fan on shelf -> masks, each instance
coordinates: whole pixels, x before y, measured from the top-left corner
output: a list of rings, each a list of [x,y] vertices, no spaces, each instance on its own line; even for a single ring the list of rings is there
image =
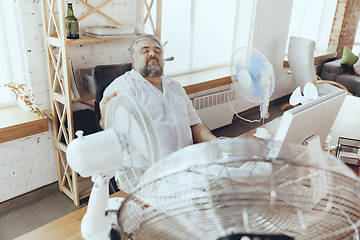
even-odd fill
[[[118,220],[122,240],[133,239],[170,239],[175,240],[188,239],[344,239],[354,236],[358,240],[360,223],[360,196],[359,179],[347,166],[333,156],[321,151],[314,151],[302,145],[286,143],[282,144],[283,150],[276,159],[269,159],[269,150],[267,140],[237,138],[197,144],[182,149],[162,159],[149,168],[122,204],[119,211]],[[152,192],[147,197],[138,198],[139,193],[144,192]],[[133,211],[134,205],[139,205],[142,211]]]
[[[81,230],[82,234],[85,239],[104,239],[108,238],[111,226],[115,222],[110,214],[104,214],[109,209],[117,210],[123,199],[117,198],[109,199],[109,179],[115,175],[122,190],[128,192],[133,188],[145,171],[155,162],[159,159],[160,153],[160,147],[153,121],[146,108],[137,99],[125,94],[119,94],[109,102],[106,110],[105,125],[105,131],[100,132],[83,137],[81,130],[76,133],[78,137],[69,144],[67,151],[68,162],[71,168],[84,177],[92,176],[93,186],[90,197],[87,211],[81,225]],[[140,211],[136,205],[132,208],[135,212]]]
[[[248,100],[252,102],[260,104],[260,116],[264,124],[264,120],[268,115],[268,109],[270,97],[274,90],[275,85],[275,81],[272,64],[256,49],[251,47],[242,47],[236,50],[232,58],[231,65],[231,78],[238,92]]]

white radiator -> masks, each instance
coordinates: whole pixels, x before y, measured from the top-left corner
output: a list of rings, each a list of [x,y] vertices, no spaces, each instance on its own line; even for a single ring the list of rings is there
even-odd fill
[[[230,90],[207,95],[201,97],[197,97],[192,100],[194,109],[196,110],[200,118],[205,125],[211,130],[227,125],[232,123],[233,115],[234,113],[229,102],[229,100],[233,106],[235,103],[235,90]]]

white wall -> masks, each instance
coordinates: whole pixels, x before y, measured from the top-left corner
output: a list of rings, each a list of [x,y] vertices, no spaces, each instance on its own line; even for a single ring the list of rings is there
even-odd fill
[[[293,85],[291,77],[287,72],[289,69],[283,67],[284,56],[286,47],[292,4],[292,0],[288,1],[284,0],[257,0],[256,16],[254,26],[253,47],[259,50],[269,61],[273,65],[276,79],[275,90],[270,100],[276,99],[285,95],[290,94],[293,90]]]
[[[57,177],[56,160],[54,147],[52,130],[47,132],[0,144],[0,202],[7,200],[43,186],[57,181]],[[50,108],[43,36],[42,9],[42,2],[39,0],[17,0],[16,3],[20,13],[21,28],[23,43],[23,52],[27,61],[26,69],[29,76],[36,102],[42,110]],[[75,69],[93,67],[99,64],[105,64],[129,62],[131,61],[130,55],[128,50],[131,43],[127,42],[125,43],[97,44],[73,46],[68,46],[69,55],[72,60]],[[125,25],[133,25],[135,22],[134,14],[132,14],[135,10],[135,1],[129,0],[115,0],[100,10],[108,14],[118,21]],[[84,28],[86,24],[100,25],[108,22],[98,15],[96,16],[87,18],[80,22],[80,34],[84,33]],[[79,16],[89,11],[80,3],[73,1],[75,16]],[[104,1],[98,0],[88,0],[87,2],[96,7]],[[72,107],[78,109],[83,108],[83,104],[77,104]]]
[[[52,134],[51,130],[47,132],[0,144],[0,187],[1,191],[0,202],[57,181],[57,176],[55,154]],[[276,81],[276,90],[270,99],[275,99],[290,93],[292,89],[291,77],[285,73],[288,69],[282,67],[289,22],[290,18],[292,1],[286,0],[257,0],[257,8],[254,26],[253,46],[262,52],[274,66]],[[16,0],[20,10],[24,43],[23,51],[27,60],[27,69],[37,102],[41,109],[49,109],[48,84],[46,76],[46,67],[43,38],[42,5],[41,0]],[[76,69],[89,67],[93,67],[98,64],[105,64],[130,62],[129,48],[131,43],[112,43],[110,44],[100,44],[73,46],[69,46],[69,54]],[[112,15],[118,21],[130,26],[134,23],[135,0],[117,0],[101,10]],[[255,105],[245,100],[239,100],[236,106],[238,113]],[[87,11],[79,2],[74,1],[75,17]],[[100,18],[93,20],[85,20],[95,22],[80,22],[80,34],[83,33],[84,24],[100,24],[104,21]],[[96,6],[103,2],[99,0],[88,0],[88,3]]]
[[[1,191],[0,196],[0,202],[56,181],[57,177],[55,155],[52,132],[48,131],[43,133],[20,139],[0,144],[0,187]],[[16,1],[20,12],[19,16],[21,23],[21,30],[23,42],[22,52],[24,52],[26,65],[25,67],[30,80],[37,103],[40,109],[49,109],[48,85],[46,79],[46,72],[45,57],[42,38],[42,24],[41,19],[40,4],[37,2],[23,1]]]

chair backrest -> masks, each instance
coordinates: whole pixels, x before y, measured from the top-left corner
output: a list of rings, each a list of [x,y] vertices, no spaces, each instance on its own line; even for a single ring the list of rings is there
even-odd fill
[[[288,60],[291,71],[291,75],[293,80],[294,89],[299,86],[303,91],[304,85],[308,82],[314,81],[317,79],[316,74],[314,62],[314,53],[316,42],[308,39],[297,37],[292,36],[289,41]]]
[[[98,131],[102,130],[99,124],[99,120],[101,119],[101,115],[99,105],[100,102],[103,97],[103,93],[107,86],[114,80],[118,77],[131,70],[132,68],[132,63],[125,63],[123,64],[101,65],[96,66],[93,70],[92,76],[95,83],[96,88],[95,101],[95,114],[97,122],[98,127]]]

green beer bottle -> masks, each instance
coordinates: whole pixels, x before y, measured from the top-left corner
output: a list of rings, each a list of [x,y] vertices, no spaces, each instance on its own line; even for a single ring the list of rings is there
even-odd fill
[[[79,27],[77,18],[74,15],[74,14],[71,1],[70,3],[69,1],[68,6],[67,12],[67,16],[65,19],[66,28],[67,38],[70,39],[78,39],[79,37]]]

